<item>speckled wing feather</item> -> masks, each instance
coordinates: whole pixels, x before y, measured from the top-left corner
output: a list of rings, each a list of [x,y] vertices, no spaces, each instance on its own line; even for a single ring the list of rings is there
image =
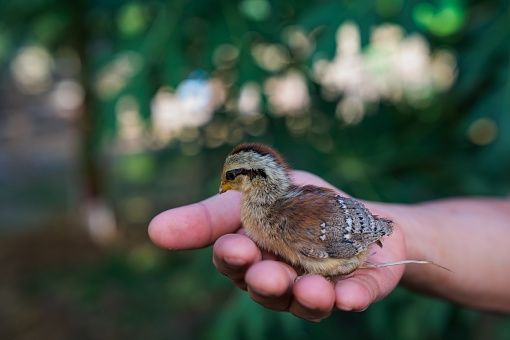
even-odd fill
[[[313,258],[348,258],[367,250],[369,244],[376,242],[382,237],[392,233],[391,221],[380,219],[374,216],[357,200],[337,195],[331,190],[312,186],[296,187],[273,205],[271,213],[273,222],[281,229],[284,242],[298,254]],[[295,227],[306,228],[306,232],[295,233]]]

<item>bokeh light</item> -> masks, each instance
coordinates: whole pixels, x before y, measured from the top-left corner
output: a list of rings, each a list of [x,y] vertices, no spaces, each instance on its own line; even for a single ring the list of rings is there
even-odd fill
[[[287,66],[289,62],[289,56],[286,48],[282,45],[278,44],[274,44],[256,43],[252,49],[252,54],[255,61],[260,67],[268,71],[275,72],[283,70]]]
[[[318,59],[314,64],[314,73],[316,81],[323,86],[323,98],[330,100],[343,96],[337,107],[336,114],[349,124],[360,122],[365,112],[365,108],[368,104],[386,101],[395,103],[403,101],[417,107],[429,104],[431,99],[438,93],[448,90],[455,80],[456,74],[456,64],[454,55],[446,50],[438,50],[432,54],[425,38],[417,33],[406,36],[404,31],[401,27],[391,24],[385,24],[373,28],[370,37],[371,44],[362,50],[359,29],[355,23],[344,23],[337,31],[337,50],[333,60]]]
[[[50,96],[51,96],[52,102],[56,110],[61,114],[65,116],[70,116],[69,112],[72,112],[79,109],[82,105],[84,100],[84,91],[81,85],[76,81],[72,79],[67,79],[56,83],[52,92]]]
[[[206,124],[211,120],[216,109],[225,103],[226,95],[223,83],[218,79],[214,79],[204,78],[203,72],[198,72],[199,76],[196,74],[185,80],[178,86],[177,90],[174,91],[169,88],[164,88],[160,89],[152,101],[152,131],[157,142],[163,145],[178,137],[185,128],[194,128],[202,126]]]
[[[255,82],[246,82],[241,88],[237,106],[237,109],[241,115],[251,115],[256,114],[260,112],[262,108],[262,99],[260,86]]]
[[[473,144],[480,145],[487,145],[493,142],[497,138],[498,134],[498,127],[496,123],[493,119],[487,117],[483,117],[478,119],[471,123],[467,131],[468,138]]]
[[[11,63],[11,70],[17,84],[23,92],[31,94],[40,93],[49,89],[52,84],[53,59],[51,55],[44,47],[38,46],[29,46],[21,49],[14,58]]]
[[[308,109],[310,102],[308,88],[304,76],[299,72],[292,70],[281,76],[273,76],[267,79],[264,85],[264,90],[268,97],[270,108],[275,115],[292,115],[301,113]]]
[[[242,0],[239,5],[240,11],[248,18],[255,21],[262,21],[267,19],[271,14],[271,10],[272,10],[270,2],[266,0]]]
[[[119,53],[119,54],[100,71],[95,82],[95,89],[98,96],[103,100],[110,99],[118,95],[129,83],[134,76],[142,69],[144,60],[142,56],[136,52],[130,51]]]

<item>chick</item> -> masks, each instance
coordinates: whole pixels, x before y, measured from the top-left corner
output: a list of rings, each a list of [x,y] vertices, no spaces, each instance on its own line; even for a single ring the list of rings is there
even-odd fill
[[[241,220],[247,235],[260,247],[271,252],[275,253],[295,266],[302,268],[304,274],[317,274],[329,277],[335,275],[345,275],[351,273],[365,263],[369,254],[368,248],[373,242],[382,247],[380,238],[393,234],[392,221],[373,216],[365,206],[355,199],[341,196],[330,189],[310,185],[298,186],[291,183],[288,167],[282,157],[274,150],[267,146],[259,144],[241,144],[232,151],[226,159],[221,176],[220,194],[230,190],[242,192],[241,207]]]

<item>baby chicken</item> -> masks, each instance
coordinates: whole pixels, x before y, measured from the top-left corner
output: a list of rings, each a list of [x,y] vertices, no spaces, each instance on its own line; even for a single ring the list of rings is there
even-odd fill
[[[393,230],[391,221],[373,216],[363,204],[354,199],[338,195],[330,189],[310,185],[298,186],[291,183],[288,167],[280,155],[268,146],[257,144],[241,144],[232,151],[226,159],[221,176],[220,194],[232,189],[242,193],[241,206],[241,220],[247,235],[262,248],[277,254],[295,266],[302,268],[305,274],[317,274],[325,276],[342,275],[349,274],[365,263],[369,254],[368,249],[370,244],[375,243],[382,247],[380,239],[391,234]]]

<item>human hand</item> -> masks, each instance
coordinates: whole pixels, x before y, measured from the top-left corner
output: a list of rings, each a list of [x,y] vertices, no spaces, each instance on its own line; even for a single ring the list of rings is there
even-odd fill
[[[320,275],[308,275],[295,282],[297,275],[296,270],[289,265],[276,259],[274,255],[260,250],[254,242],[243,234],[239,215],[240,193],[229,191],[221,196],[217,195],[198,203],[166,211],[155,217],[150,223],[149,234],[153,242],[161,247],[173,250],[202,248],[214,243],[213,254],[213,262],[218,271],[231,278],[234,284],[247,291],[253,300],[270,309],[290,312],[296,316],[312,321],[318,321],[330,315],[333,310],[356,311],[363,311],[372,303],[383,298],[395,288],[403,274],[404,265],[371,269],[359,269],[349,275],[332,277],[330,282]],[[393,235],[383,238],[383,249],[377,247],[370,249],[376,253],[368,258],[370,262],[376,264],[402,260],[406,258],[404,236],[395,222]],[[310,184],[335,189],[341,196],[345,194],[318,177],[306,172],[293,171],[293,181],[298,185]],[[363,203],[376,215],[396,221],[396,216],[391,216],[389,206],[368,202]]]

